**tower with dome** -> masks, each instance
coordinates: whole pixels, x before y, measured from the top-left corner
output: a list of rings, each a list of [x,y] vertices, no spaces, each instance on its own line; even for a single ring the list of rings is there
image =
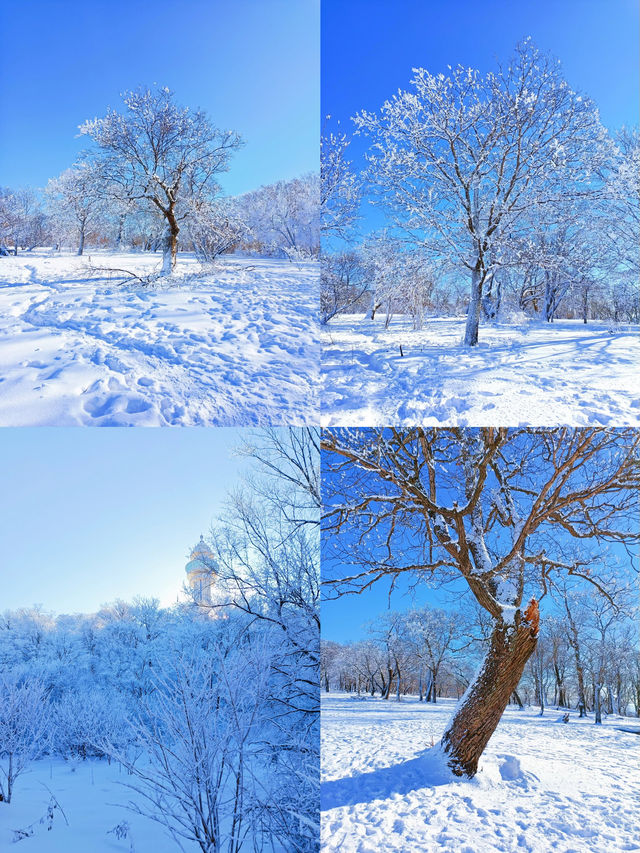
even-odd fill
[[[216,577],[214,556],[201,535],[199,541],[191,551],[189,561],[185,567],[187,578],[187,583],[194,601],[199,604],[210,605],[214,602],[214,595],[213,588],[216,582]]]

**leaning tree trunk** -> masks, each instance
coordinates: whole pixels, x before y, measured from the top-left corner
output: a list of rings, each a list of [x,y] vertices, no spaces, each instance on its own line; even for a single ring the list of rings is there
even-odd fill
[[[482,282],[480,262],[479,260],[472,271],[471,284],[471,296],[467,314],[464,342],[465,346],[475,346],[478,342],[478,335],[481,305],[482,287]]]
[[[517,610],[514,624],[497,623],[491,636],[489,649],[475,682],[471,685],[458,710],[443,736],[441,743],[449,766],[455,775],[472,777],[476,774],[479,758],[496,728],[512,694],[516,689],[527,661],[536,648],[538,636],[539,614],[537,601],[533,598],[522,617]]]

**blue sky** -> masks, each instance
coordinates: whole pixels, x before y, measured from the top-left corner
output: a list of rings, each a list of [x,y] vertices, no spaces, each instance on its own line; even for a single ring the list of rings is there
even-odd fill
[[[424,67],[434,73],[447,72],[447,65],[464,64],[485,72],[495,67],[495,60],[508,58],[517,42],[530,35],[539,48],[560,58],[569,85],[589,95],[598,104],[603,122],[610,128],[638,124],[639,85],[638,74],[639,42],[638,38],[639,16],[637,0],[455,0],[397,0],[392,4],[382,0],[322,0],[322,116],[332,115],[327,127],[334,130],[338,121],[343,132],[352,132],[350,117],[361,109],[376,110],[399,89],[408,89],[413,67]],[[366,141],[356,138],[350,149],[350,157],[358,164]],[[384,221],[369,209],[365,228],[379,227]]]
[[[234,487],[248,463],[231,452],[241,439],[238,429],[176,429],[6,428],[0,431],[0,469],[3,473],[0,494],[0,610],[39,604],[54,612],[94,612],[102,604],[118,598],[129,600],[137,594],[159,598],[162,603],[172,603],[181,589],[189,549],[208,528],[220,510],[227,490]]]
[[[75,138],[79,123],[120,105],[120,92],[145,84],[167,85],[175,91],[178,102],[205,109],[216,125],[237,130],[246,139],[246,147],[234,157],[230,173],[221,177],[226,191],[233,194],[319,168],[319,0],[187,0],[181,4],[168,0],[23,0],[3,4],[1,25],[0,80],[3,108],[0,114],[0,186],[44,186],[48,179],[68,167],[87,140]]]

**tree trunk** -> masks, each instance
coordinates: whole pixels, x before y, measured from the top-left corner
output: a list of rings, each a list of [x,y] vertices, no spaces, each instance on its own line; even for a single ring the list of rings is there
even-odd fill
[[[118,222],[117,245],[117,251],[121,251],[123,243],[123,232],[125,219],[125,215],[120,215]]]
[[[556,299],[556,289],[557,285],[555,280],[555,276],[546,271],[545,276],[544,312],[543,319],[548,322],[553,322],[557,306]]]
[[[464,346],[475,346],[478,342],[478,334],[481,305],[482,285],[480,266],[479,260],[472,272],[471,283],[471,297],[468,309],[464,342]]]
[[[78,257],[83,255],[84,246],[85,242],[85,232],[83,227],[80,232],[80,238],[79,245],[77,253]]]
[[[496,728],[512,694],[520,681],[525,664],[535,649],[537,644],[539,615],[537,601],[532,600],[522,618],[518,610],[514,625],[496,624],[493,630],[488,651],[477,678],[468,690],[459,709],[442,738],[442,747],[448,758],[448,764],[455,775],[473,777],[477,771],[478,761],[489,740]]]
[[[177,256],[179,227],[172,210],[166,211],[166,225],[165,232],[162,243],[163,251],[163,256],[162,275],[171,275],[176,266]]]
[[[9,751],[8,758],[7,788],[6,800],[7,804],[11,803],[12,796],[13,780],[13,753]]]
[[[388,700],[390,696],[390,692],[391,692],[394,673],[392,669],[388,669],[388,682],[384,691],[382,699]]]
[[[432,672],[430,669],[428,672],[428,679],[427,685],[425,691],[425,702],[431,702],[432,678]]]
[[[586,716],[586,711],[587,707],[586,702],[584,684],[584,671],[580,651],[580,644],[577,626],[570,610],[565,591],[564,601],[570,629],[568,636],[569,643],[574,653],[575,665],[577,680],[579,717]]]
[[[564,676],[560,669],[556,660],[554,660],[554,672],[556,684],[555,688],[557,704],[561,707],[566,707],[567,703],[566,698],[566,693],[564,685]]]
[[[602,721],[601,712],[601,685],[597,682],[594,686],[594,702],[595,720],[595,724],[601,725]]]

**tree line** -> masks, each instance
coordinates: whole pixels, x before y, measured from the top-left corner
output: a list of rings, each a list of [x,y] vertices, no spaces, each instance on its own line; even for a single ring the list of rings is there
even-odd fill
[[[580,717],[593,715],[593,721],[600,725],[603,713],[640,717],[640,658],[634,633],[634,608],[628,592],[621,592],[614,603],[583,588],[563,588],[557,597],[555,614],[548,617],[541,629],[535,651],[526,664],[520,680],[509,701],[520,708],[536,705],[542,714],[549,708],[576,711]],[[323,689],[399,700],[405,696],[417,696],[420,701],[435,703],[443,698],[459,700],[468,688],[481,660],[488,629],[487,621],[477,608],[451,611],[426,606],[403,612],[388,611],[380,615],[367,626],[365,640],[346,644],[323,640],[321,674]]]

